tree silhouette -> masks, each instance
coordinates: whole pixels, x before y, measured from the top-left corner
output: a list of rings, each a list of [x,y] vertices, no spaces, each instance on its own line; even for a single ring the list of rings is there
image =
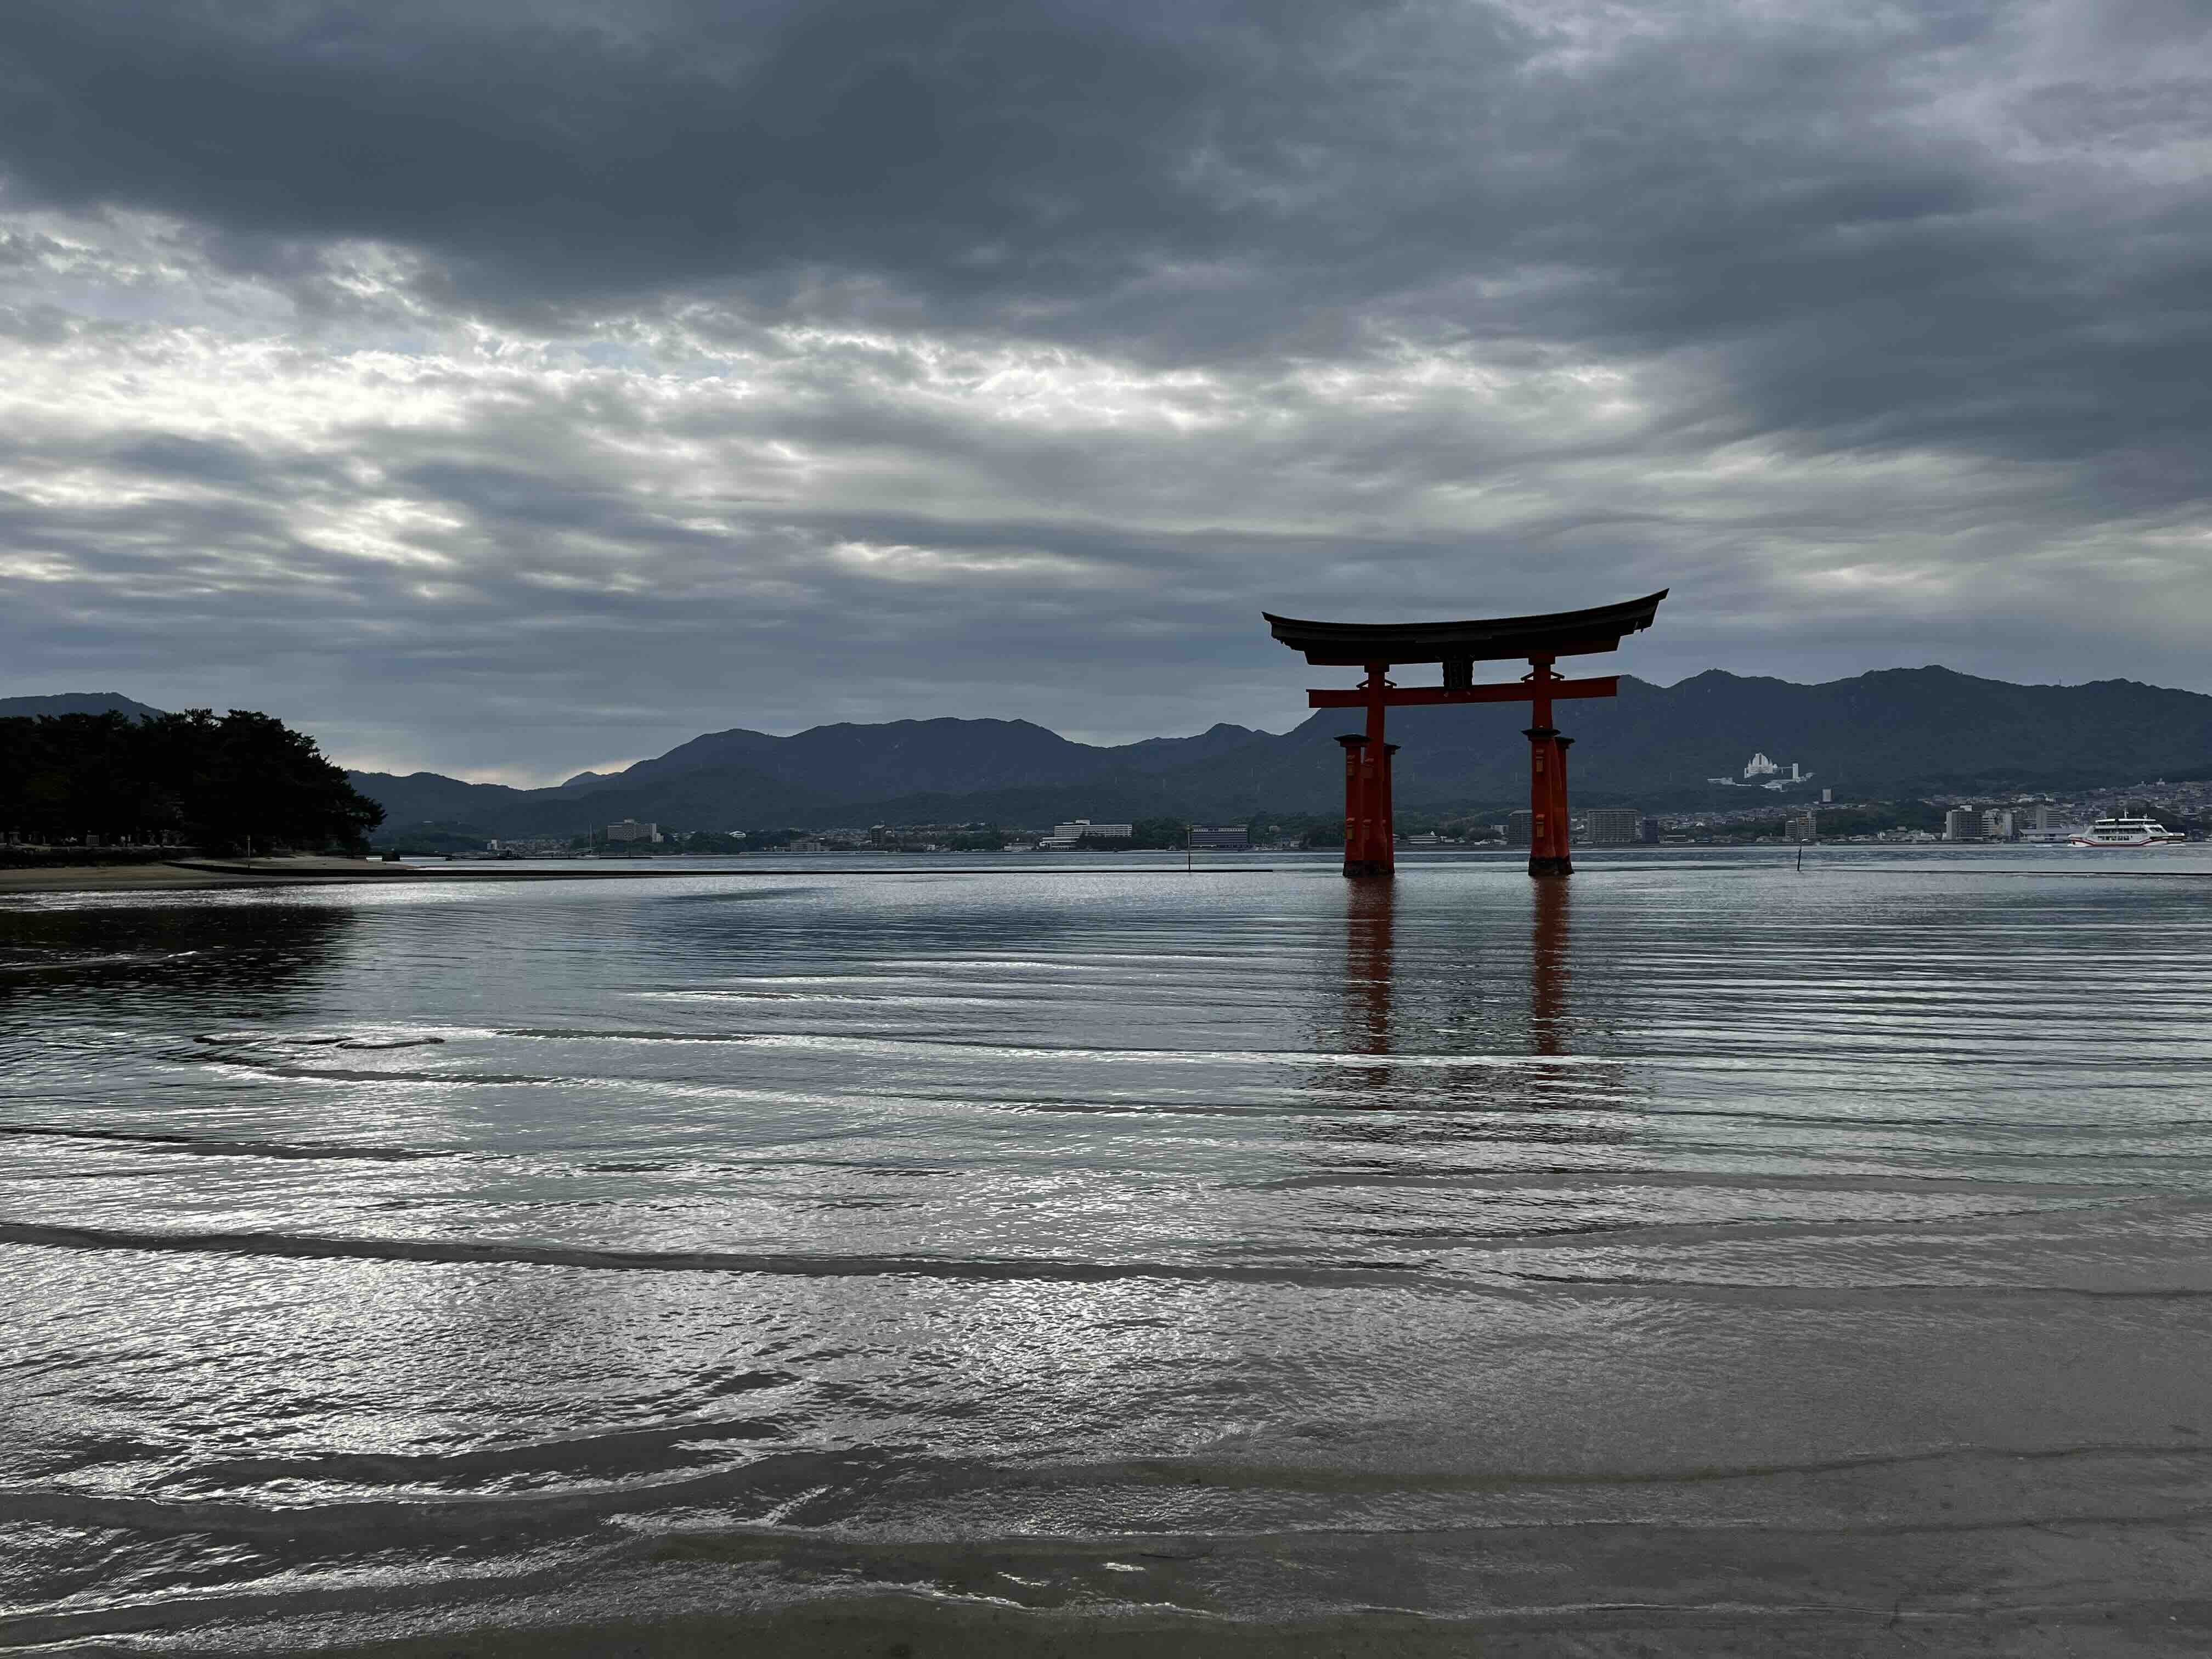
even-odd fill
[[[120,713],[0,720],[0,827],[35,840],[144,839],[167,833],[211,853],[232,853],[246,845],[361,848],[383,809],[352,788],[341,769],[322,757],[313,738],[256,711],[196,709],[137,722]]]

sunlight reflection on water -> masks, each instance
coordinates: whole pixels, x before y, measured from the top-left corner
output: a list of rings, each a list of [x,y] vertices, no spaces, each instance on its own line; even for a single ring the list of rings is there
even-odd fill
[[[180,1629],[239,1648],[326,1647],[496,1623],[769,1615],[811,1596],[931,1592],[946,1607],[1162,1608],[1293,1623],[1372,1607],[1478,1622],[1505,1607],[1764,1605],[1796,1618],[1915,1593],[1985,1606],[2151,1605],[2180,1592],[2178,1544],[2212,1437],[2202,1381],[2212,1140],[2212,881],[2024,854],[1951,858],[1821,851],[1806,872],[1745,854],[1591,858],[1571,884],[1531,884],[1502,860],[1413,861],[1393,888],[1342,883],[1322,860],[1189,878],[1164,866],[1007,874],[830,864],[677,881],[0,899],[0,1244],[15,1291],[0,1492],[25,1543],[0,1570],[0,1640],[95,1642]],[[2057,1526],[2136,1528],[2121,1555],[2050,1554]],[[392,1595],[383,1612],[337,1613],[369,1571]]]

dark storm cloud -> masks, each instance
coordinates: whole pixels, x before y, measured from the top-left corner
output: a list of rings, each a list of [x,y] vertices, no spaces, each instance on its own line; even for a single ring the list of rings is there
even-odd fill
[[[2184,12],[2087,25],[2075,79],[2012,84],[2024,8],[1948,5],[1918,11],[1592,14],[1601,42],[1577,55],[1571,9],[1526,20],[1480,5],[1218,6],[1158,11],[1095,5],[857,3],[635,7],[143,6],[59,0],[12,8],[4,20],[15,188],[46,206],[138,205],[201,227],[214,258],[313,289],[333,240],[385,241],[422,256],[412,283],[428,300],[514,316],[710,295],[744,310],[1006,331],[1158,358],[1267,350],[1356,354],[1378,329],[1426,337],[1551,340],[1597,351],[1708,351],[1730,398],[1718,428],[2062,455],[2148,441],[2190,417],[2205,363],[2203,195],[2138,180],[2116,201],[2113,174],[2144,148],[2202,136],[2202,103],[2185,74],[2100,82],[2101,62],[2170,50],[2193,25]],[[1980,107],[1943,118],[1944,92],[1983,95]]]
[[[1869,275],[1922,289],[1948,269],[2017,257],[2017,237],[1963,221],[2008,193],[1972,147],[1885,126],[1918,97],[1908,72],[1929,54],[1986,49],[2006,10],[1747,31],[1732,18],[1619,44],[1594,64],[1555,61],[1563,40],[1498,9],[1462,5],[1199,7],[1158,19],[1119,6],[871,3],[623,8],[619,25],[561,8],[126,4],[56,0],[12,8],[5,20],[18,187],[50,206],[125,203],[173,213],[219,234],[226,256],[289,272],[300,245],[365,237],[429,252],[441,281],[477,304],[608,299],[756,281],[785,301],[950,304],[999,324],[1065,303],[1114,301],[1104,318],[1068,324],[1152,335],[1164,313],[1192,307],[1229,332],[1255,295],[1269,329],[1287,327],[1303,305],[1380,297],[1470,324],[1519,314],[1464,290],[1480,277],[1547,265],[1607,280],[1559,287],[1568,312],[1667,337],[1780,319]]]
[[[234,257],[258,260],[295,241],[364,236],[435,251],[453,285],[475,297],[595,298],[765,273],[894,274],[918,292],[1086,289],[1166,251],[1200,247],[1237,168],[1273,173],[1278,137],[1217,123],[1220,93],[1232,113],[1261,91],[1294,91],[1296,13],[1264,27],[1229,18],[1217,35],[1196,9],[1167,30],[1115,8],[860,3],[611,9],[595,17],[546,7],[139,6],[95,3],[14,9],[5,22],[21,187],[48,205],[123,202],[163,210],[231,234]]]
[[[1013,707],[1054,724],[1133,732],[1270,715],[1297,675],[1252,628],[1252,610],[1536,608],[1673,584],[1677,608],[1631,667],[1833,672],[1906,660],[2057,678],[2126,669],[2202,683],[2189,637],[2212,604],[2201,462],[2208,339],[2203,14],[2191,5],[1441,4],[368,3],[27,0],[0,12],[0,349],[15,352],[0,478],[0,570],[25,691],[106,651],[173,701],[248,675],[375,757],[556,768],[643,751],[696,727]]]

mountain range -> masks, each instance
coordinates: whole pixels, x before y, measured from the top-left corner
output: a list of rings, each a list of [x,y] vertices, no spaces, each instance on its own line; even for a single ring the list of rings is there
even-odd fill
[[[76,693],[0,697],[0,718],[17,718],[84,714],[122,713],[140,720],[159,717],[164,712],[115,692]]]
[[[437,821],[507,836],[574,834],[628,817],[692,829],[733,830],[978,820],[1034,828],[1080,816],[1106,822],[1161,815],[1234,822],[1257,811],[1328,813],[1341,805],[1341,756],[1334,735],[1358,726],[1358,711],[1327,710],[1281,735],[1223,723],[1196,735],[1109,746],[1080,744],[1025,720],[941,719],[823,726],[784,738],[739,727],[706,734],[617,773],[582,773],[552,788],[517,789],[431,775],[348,774],[354,786],[386,807],[386,830]],[[1706,779],[1737,775],[1754,750],[1802,767],[1844,799],[2024,788],[2099,788],[2212,768],[2212,696],[2116,679],[2075,686],[2019,685],[1932,667],[1881,671],[1814,685],[1711,671],[1665,688],[1624,676],[1619,698],[1561,703],[1557,718],[1572,738],[1575,796],[1580,804],[1757,805],[1777,797],[1711,788]],[[1525,708],[1512,704],[1393,710],[1397,798],[1402,806],[1494,808],[1517,799],[1526,787]]]

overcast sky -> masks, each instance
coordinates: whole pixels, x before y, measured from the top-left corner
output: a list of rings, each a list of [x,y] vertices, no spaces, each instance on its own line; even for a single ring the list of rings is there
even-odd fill
[[[2205,4],[1681,0],[1230,4],[1205,0],[9,0],[0,36],[0,694],[112,689],[164,706],[258,706],[315,732],[345,763],[531,783],[659,751],[701,730],[938,714],[1017,714],[1095,741],[1300,720],[1312,670],[1267,638],[1258,611],[1370,620],[1553,610],[1674,590],[1619,666],[1668,682],[1710,665],[1808,680],[1927,661],[2014,679],[2137,678],[2212,690],[2212,515],[2206,512],[2212,242]]]

